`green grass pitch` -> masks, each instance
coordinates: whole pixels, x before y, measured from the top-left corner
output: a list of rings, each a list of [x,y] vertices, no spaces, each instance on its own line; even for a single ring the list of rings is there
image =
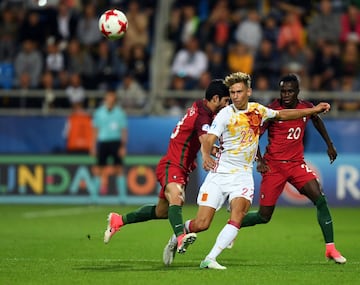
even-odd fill
[[[219,262],[229,268],[223,271],[199,269],[199,264],[211,248],[218,233],[227,220],[228,214],[224,208],[218,212],[211,227],[207,232],[199,233],[197,241],[190,247],[185,255],[177,255],[171,267],[164,267],[162,263],[162,251],[171,233],[171,228],[167,220],[161,220],[124,226],[108,245],[103,244],[103,233],[108,212],[115,211],[125,213],[136,208],[135,206],[98,206],[24,205],[0,205],[0,285],[45,284],[128,284],[145,285],[206,284],[270,284],[283,285],[294,284],[319,285],[360,284],[360,208],[331,208],[335,229],[335,236],[337,247],[348,260],[347,264],[340,265],[325,261],[323,240],[316,219],[315,208],[277,208],[270,224],[241,229],[233,249],[226,249],[218,259]],[[183,211],[184,220],[195,216],[196,206],[186,206]]]

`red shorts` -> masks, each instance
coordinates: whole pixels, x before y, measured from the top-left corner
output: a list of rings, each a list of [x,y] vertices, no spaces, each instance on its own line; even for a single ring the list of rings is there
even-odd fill
[[[262,179],[260,189],[260,195],[259,204],[263,206],[274,206],[283,191],[286,182],[288,182],[294,186],[298,191],[308,182],[312,180],[317,178],[316,174],[306,165],[305,161],[299,161],[293,162],[289,161],[285,162],[281,161],[267,161],[267,164],[270,168],[270,170],[262,175]]]
[[[166,199],[165,194],[165,189],[166,185],[172,182],[174,182],[186,186],[188,182],[189,178],[189,173],[180,167],[167,162],[163,162],[161,161],[158,165],[156,169],[156,175],[159,182],[161,186],[161,188],[160,192],[158,196],[159,198]]]

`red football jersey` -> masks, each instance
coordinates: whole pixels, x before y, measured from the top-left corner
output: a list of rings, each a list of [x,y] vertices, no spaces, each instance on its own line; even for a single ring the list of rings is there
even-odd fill
[[[199,136],[206,134],[210,126],[215,115],[206,105],[205,100],[198,100],[189,108],[183,118],[178,122],[171,135],[167,153],[161,160],[161,162],[166,162],[180,167],[190,173],[196,166],[195,160],[201,145],[199,140]]]
[[[312,116],[309,116],[287,121],[270,121],[263,126],[268,129],[268,143],[264,157],[268,160],[282,160],[299,161],[304,159],[304,146],[303,141],[306,124]],[[299,101],[295,108],[298,109],[310,108],[314,106],[311,102],[299,100]],[[269,108],[276,110],[285,109],[281,106],[279,98],[277,99],[269,105]]]

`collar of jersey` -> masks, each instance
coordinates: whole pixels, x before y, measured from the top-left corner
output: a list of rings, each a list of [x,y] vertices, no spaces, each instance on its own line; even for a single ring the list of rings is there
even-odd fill
[[[240,113],[238,112],[243,113],[244,113],[248,111],[248,105],[246,109],[242,110],[237,109],[234,104],[231,104],[230,106],[232,109],[234,113]]]

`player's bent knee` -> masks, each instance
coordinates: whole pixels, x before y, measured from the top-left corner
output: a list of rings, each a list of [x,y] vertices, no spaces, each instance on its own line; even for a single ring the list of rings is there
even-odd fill
[[[260,223],[265,224],[269,223],[271,220],[272,215],[261,215],[259,212],[258,215]]]
[[[207,219],[196,219],[192,224],[192,230],[194,230],[196,232],[206,231],[210,226],[211,221]]]
[[[155,212],[156,217],[159,219],[167,219],[168,217],[168,207],[164,208],[160,207],[156,207]]]
[[[156,212],[156,217],[159,219],[167,219],[168,217],[167,211],[166,213],[162,212]]]

